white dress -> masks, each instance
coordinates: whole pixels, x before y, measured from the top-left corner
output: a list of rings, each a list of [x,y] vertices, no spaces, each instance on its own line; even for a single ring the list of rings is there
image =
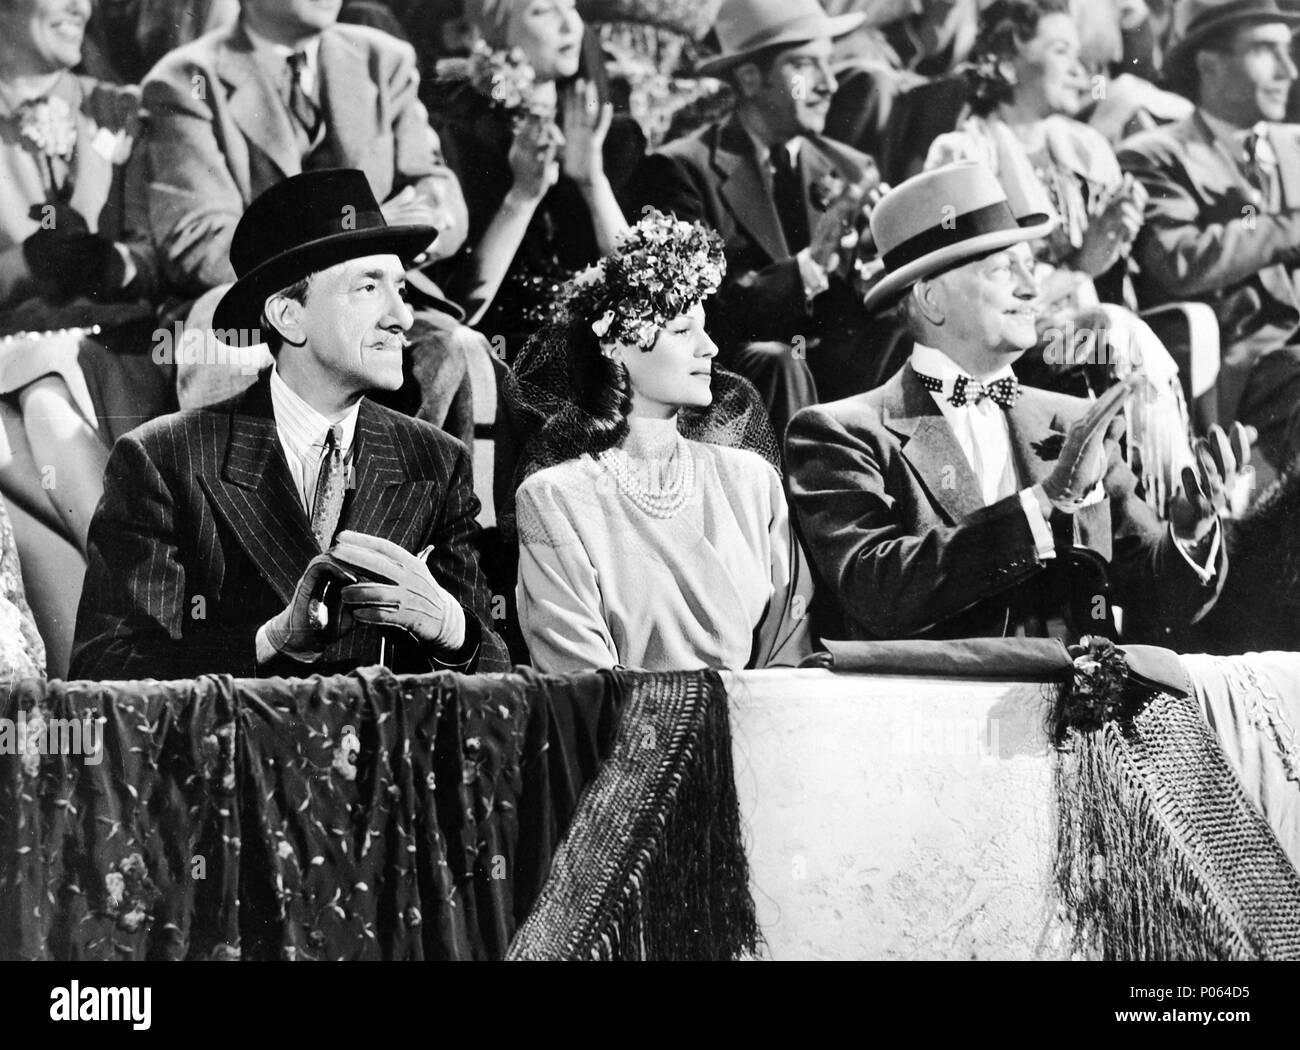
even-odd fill
[[[538,472],[526,480],[517,493],[517,519],[521,546],[517,598],[522,629],[537,669],[555,673],[621,666],[652,670],[794,666],[810,651],[807,617],[812,588],[807,566],[791,527],[784,494],[776,471],[755,452],[680,439],[674,421],[633,418],[622,450],[643,478],[663,477],[669,489],[685,455],[691,456],[695,477],[688,499],[670,518],[647,513],[625,493],[609,466],[588,454]]]

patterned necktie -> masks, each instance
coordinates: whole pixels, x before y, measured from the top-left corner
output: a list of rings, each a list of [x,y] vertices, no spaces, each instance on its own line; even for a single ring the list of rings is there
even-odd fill
[[[770,160],[773,170],[773,198],[790,253],[794,255],[810,245],[810,235],[802,183],[797,166],[793,162],[786,144],[780,144],[771,151]]]
[[[306,134],[308,143],[313,143],[316,139],[320,124],[320,114],[315,104],[303,88],[301,76],[308,57],[304,51],[296,51],[287,58],[290,72],[289,109]]]
[[[324,452],[317,481],[311,516],[311,529],[321,550],[326,551],[331,544],[340,518],[345,492],[345,480],[342,450],[342,427],[336,423],[327,432],[324,443]]]
[[[1003,377],[986,384],[965,375],[959,375],[955,381],[953,391],[946,399],[955,407],[962,407],[968,404],[975,405],[986,397],[1005,410],[1014,406],[1020,395],[1020,384],[1014,376]],[[917,372],[917,378],[926,389],[936,393],[942,393],[944,386],[942,380]]]
[[[1244,141],[1245,174],[1248,180],[1263,196],[1266,202],[1272,201],[1274,179],[1277,168],[1277,160],[1268,137],[1268,124],[1261,122],[1253,127]]]

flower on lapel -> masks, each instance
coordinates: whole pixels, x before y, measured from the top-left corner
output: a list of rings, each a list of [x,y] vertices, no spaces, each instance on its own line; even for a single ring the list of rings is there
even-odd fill
[[[1065,439],[1065,433],[1054,433],[1043,439],[1031,443],[1031,447],[1041,460],[1048,461],[1054,461],[1059,459]]]
[[[836,172],[828,172],[821,175],[810,184],[809,191],[809,199],[815,209],[820,212],[825,212],[835,200],[844,193],[846,186],[845,180]]]
[[[20,135],[34,146],[38,152],[48,157],[57,157],[70,160],[76,145],[77,129],[71,108],[63,98],[53,97],[25,101],[19,108],[20,124]]]

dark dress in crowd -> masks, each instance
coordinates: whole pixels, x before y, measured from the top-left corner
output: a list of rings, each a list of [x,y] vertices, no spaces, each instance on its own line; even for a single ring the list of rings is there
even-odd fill
[[[498,342],[508,363],[515,361],[529,336],[550,319],[564,282],[601,257],[589,208],[577,183],[562,172],[558,180],[539,204],[493,302],[475,327]],[[460,179],[469,214],[469,232],[465,251],[444,263],[438,275],[444,289],[473,313],[473,267],[467,265],[464,252],[473,253],[514,183],[508,156],[513,140],[513,119],[510,111],[496,106],[466,81],[441,81],[428,87],[428,108],[442,142],[445,161]],[[619,117],[607,138],[605,150],[606,172],[617,195],[627,179],[626,140],[640,132],[630,118]]]

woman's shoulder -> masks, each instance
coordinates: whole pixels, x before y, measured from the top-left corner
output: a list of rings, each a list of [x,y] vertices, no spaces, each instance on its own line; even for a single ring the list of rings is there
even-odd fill
[[[723,480],[731,479],[754,488],[770,489],[774,482],[778,489],[781,481],[774,467],[761,455],[749,449],[706,442],[690,441],[691,446],[696,449],[698,454],[712,461]]]
[[[1111,182],[1121,174],[1114,148],[1100,131],[1077,119],[1058,114],[1050,116],[1046,119],[1049,140],[1057,160],[1089,178],[1099,182]]]

